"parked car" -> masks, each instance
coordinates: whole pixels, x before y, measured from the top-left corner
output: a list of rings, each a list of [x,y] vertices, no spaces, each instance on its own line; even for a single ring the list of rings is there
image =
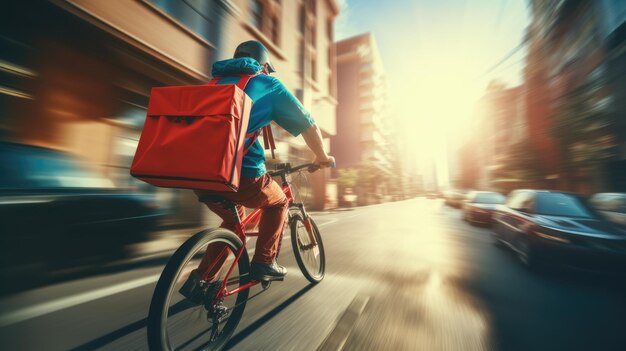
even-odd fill
[[[499,204],[503,204],[506,198],[501,194],[496,192],[480,191],[473,191],[468,194],[467,198],[463,204],[463,219],[470,223],[490,224],[492,220],[492,215],[495,209]]]
[[[610,221],[620,224],[626,227],[626,193],[598,193],[591,197],[589,201],[594,208]]]
[[[72,267],[85,262],[122,255],[125,245],[144,240],[149,232],[153,230],[160,214],[150,196],[114,188],[112,183],[88,170],[76,159],[68,154],[46,148],[4,142],[0,143],[0,234],[0,275],[33,270],[41,272],[62,268]]]
[[[466,196],[464,192],[459,190],[451,190],[444,192],[444,194],[445,204],[449,206],[457,208],[461,208],[463,202],[466,198]]]
[[[499,206],[493,216],[494,222],[493,232],[496,240],[507,245],[516,252],[520,260],[529,267],[540,267],[544,262],[551,261],[580,265],[603,263],[623,265],[626,256],[626,229],[606,220],[590,207],[581,196],[571,193],[541,190],[515,190],[508,198],[505,205]]]

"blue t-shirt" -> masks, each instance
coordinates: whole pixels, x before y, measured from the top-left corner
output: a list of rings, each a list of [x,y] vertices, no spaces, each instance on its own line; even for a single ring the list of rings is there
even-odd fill
[[[251,111],[247,133],[251,133],[269,124],[273,121],[286,130],[293,136],[297,136],[316,122],[310,115],[295,96],[276,78],[264,74],[260,74],[250,79],[244,91],[254,102]],[[239,80],[241,74],[255,74],[264,68],[255,60],[251,58],[239,58],[220,61],[213,64],[212,76],[220,76],[219,84],[236,84]],[[264,149],[261,145],[258,139],[243,158],[241,177],[259,177],[266,173]],[[251,139],[246,139],[245,148],[249,145]]]

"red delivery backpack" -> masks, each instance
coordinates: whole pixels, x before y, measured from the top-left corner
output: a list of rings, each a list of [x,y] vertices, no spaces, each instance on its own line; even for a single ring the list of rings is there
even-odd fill
[[[222,191],[238,191],[242,158],[247,151],[243,149],[245,137],[253,137],[251,146],[258,136],[260,131],[246,135],[250,112],[253,102],[244,92],[245,86],[254,75],[242,75],[237,84],[216,84],[219,78],[214,78],[208,85],[192,86],[158,87],[152,89],[146,119],[130,171],[131,175],[154,186]]]

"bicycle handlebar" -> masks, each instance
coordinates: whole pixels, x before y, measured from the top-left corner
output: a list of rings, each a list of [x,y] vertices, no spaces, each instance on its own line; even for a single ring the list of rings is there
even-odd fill
[[[322,164],[308,163],[303,164],[293,167],[292,168],[290,163],[283,163],[275,166],[279,169],[272,172],[269,172],[272,177],[281,175],[282,174],[289,174],[294,173],[306,168],[308,172],[312,173],[320,169]],[[333,162],[333,164],[323,163],[323,165],[333,168],[336,166]]]

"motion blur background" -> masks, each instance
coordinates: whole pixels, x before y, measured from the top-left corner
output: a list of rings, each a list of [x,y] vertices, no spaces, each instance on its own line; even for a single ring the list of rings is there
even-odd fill
[[[212,63],[230,57],[238,43],[249,39],[261,40],[269,50],[277,75],[315,117],[338,167],[295,180],[309,208],[318,211],[404,200],[429,193],[436,197],[444,191],[490,190],[506,194],[517,188],[557,189],[588,195],[626,190],[626,0],[449,0],[445,1],[307,0],[41,0],[3,2],[0,15],[0,196],[2,272],[14,276],[34,271],[75,272],[78,268],[155,252],[156,241],[217,223],[215,216],[199,204],[191,191],[152,187],[129,176],[129,169],[145,117],[150,90],[154,86],[203,84],[209,81]],[[277,159],[268,162],[306,162],[313,158],[302,141],[276,127]],[[53,278],[36,277],[23,286],[40,285]],[[3,293],[23,287],[3,286]]]
[[[375,1],[268,1],[132,0],[106,1],[55,0],[49,1],[9,2],[3,5],[0,41],[0,125],[3,208],[21,206],[3,213],[32,213],[25,204],[51,200],[82,190],[86,193],[115,189],[119,193],[136,194],[143,206],[153,209],[139,215],[155,217],[150,225],[161,229],[215,225],[215,217],[199,205],[191,191],[151,187],[128,175],[145,116],[150,89],[155,86],[207,83],[213,61],[230,57],[239,41],[258,39],[269,48],[280,78],[313,114],[338,164],[337,170],[320,172],[298,183],[311,210],[378,203],[449,189],[507,191],[524,187],[568,190],[583,193],[626,192],[626,53],[624,44],[626,3],[618,0],[586,1],[394,1],[383,4]],[[303,142],[276,128],[279,161],[301,162],[312,158]],[[107,221],[114,217],[91,215]]]

